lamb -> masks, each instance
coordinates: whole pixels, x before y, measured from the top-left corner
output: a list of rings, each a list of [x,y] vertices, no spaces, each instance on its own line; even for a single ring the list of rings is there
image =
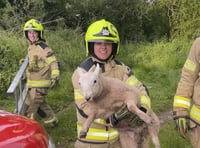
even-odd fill
[[[149,134],[155,147],[156,148],[160,148],[160,145],[158,136],[160,124],[159,120],[155,113],[151,109],[148,114],[145,113],[138,108],[139,105],[140,95],[139,91],[135,88],[132,87],[118,79],[114,78],[108,77],[101,75],[101,70],[98,63],[94,72],[90,71],[85,73],[79,68],[77,69],[80,77],[79,82],[80,88],[85,99],[88,103],[91,111],[88,115],[88,117],[83,125],[83,127],[80,133],[80,138],[84,138],[87,134],[87,132],[94,119],[99,118],[107,119],[115,112],[119,110],[122,105],[126,105],[129,111],[130,111],[134,114],[138,115],[140,119],[144,121],[144,125],[136,129],[130,128],[127,124],[126,119],[122,120],[118,127],[116,128],[120,134],[120,142],[124,148],[128,146],[132,148],[138,148],[139,144],[137,143],[142,143],[141,141],[137,141],[137,134],[142,132],[144,137]]]

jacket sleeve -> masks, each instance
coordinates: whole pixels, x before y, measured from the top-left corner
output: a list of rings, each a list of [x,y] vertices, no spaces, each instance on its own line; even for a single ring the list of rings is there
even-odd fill
[[[51,72],[51,78],[54,79],[58,80],[59,78],[60,73],[59,69],[58,62],[52,50],[50,50],[52,49],[48,47],[44,50],[46,50],[46,64],[47,62],[50,66]]]
[[[137,88],[140,92],[141,96],[140,102],[141,106],[145,107],[146,109],[151,108],[151,101],[149,97],[149,93],[147,87],[140,81],[139,81],[133,73],[131,69],[129,67],[125,66],[125,74],[126,72],[124,79],[126,82],[127,83],[132,86]]]
[[[78,110],[83,112],[84,109],[84,114],[87,115],[88,107],[87,103],[84,103],[87,101],[85,101],[79,86],[78,82],[79,76],[77,70],[75,70],[72,76],[72,83],[74,90],[74,95],[75,103],[77,107],[78,108],[80,109]]]
[[[191,106],[192,98],[194,90],[194,86],[199,74],[200,68],[199,61],[200,63],[200,38],[197,38],[193,43],[187,58],[183,67],[182,70],[181,76],[177,87],[176,93],[174,97],[173,108],[173,112],[174,118],[181,117],[185,117],[189,116],[189,110]]]

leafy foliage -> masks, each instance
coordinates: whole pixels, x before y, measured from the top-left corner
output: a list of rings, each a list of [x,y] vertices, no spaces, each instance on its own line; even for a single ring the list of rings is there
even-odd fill
[[[19,63],[20,57],[24,57],[26,55],[22,56],[24,52],[24,50],[22,49],[24,45],[24,43],[21,39],[17,39],[16,36],[13,35],[13,33],[6,32],[2,31],[0,37],[1,42],[0,49],[0,83],[0,93],[1,98],[6,98],[6,90],[11,82],[11,81],[15,75],[19,67]]]
[[[120,36],[122,41],[138,41],[142,40],[147,39],[158,38],[164,35],[168,34],[169,30],[167,26],[166,20],[165,9],[155,3],[150,4],[143,0],[128,0],[122,1],[108,0],[110,1],[104,0],[99,1],[91,0],[84,0],[80,1],[74,0],[62,0],[58,1],[50,0],[42,0],[44,1],[36,0],[27,1],[25,0],[15,0],[11,1],[5,0],[0,3],[0,11],[2,15],[0,17],[0,27],[6,30],[11,30],[15,31],[20,32],[23,27],[24,22],[31,18],[39,19],[47,28],[55,29],[58,25],[63,27],[67,27],[73,29],[80,28],[84,33],[90,23],[96,20],[104,18],[114,23],[119,29]],[[160,15],[159,19],[158,21],[157,14],[158,10]],[[158,30],[156,29],[161,28]],[[156,32],[159,31],[160,33]]]
[[[200,1],[196,0],[190,1],[184,0],[178,1],[180,0],[169,0],[171,1],[167,1],[166,6],[168,9],[169,23],[171,30],[171,37],[173,38],[177,38],[177,37],[181,38],[183,37],[191,39],[193,39],[200,35],[199,25],[200,21],[199,17],[200,13],[199,7],[200,5]]]

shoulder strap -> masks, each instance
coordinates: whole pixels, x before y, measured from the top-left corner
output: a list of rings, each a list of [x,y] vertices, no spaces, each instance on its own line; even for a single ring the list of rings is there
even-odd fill
[[[86,70],[86,71],[90,71],[88,70],[95,64],[93,60],[91,59],[93,58],[89,58],[87,59],[80,64],[79,67],[80,67]]]
[[[43,49],[44,49],[49,46],[44,42],[38,42],[37,45],[38,45]]]

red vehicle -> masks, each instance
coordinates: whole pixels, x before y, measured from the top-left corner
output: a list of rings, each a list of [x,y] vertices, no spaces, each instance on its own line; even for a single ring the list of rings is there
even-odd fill
[[[0,148],[54,148],[55,146],[48,135],[44,129],[40,124],[35,121],[23,116],[5,111],[4,110],[0,110]]]

